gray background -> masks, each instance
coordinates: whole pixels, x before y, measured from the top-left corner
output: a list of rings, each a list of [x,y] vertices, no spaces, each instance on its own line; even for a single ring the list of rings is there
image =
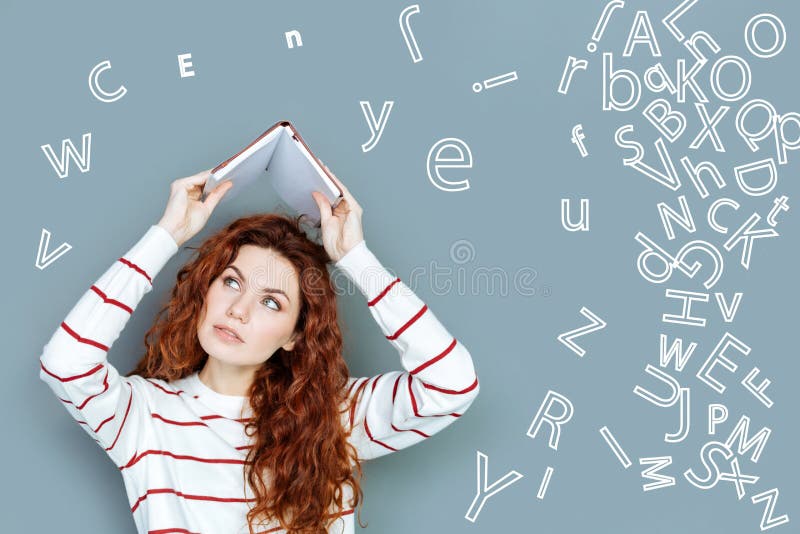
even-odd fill
[[[651,285],[636,271],[637,230],[673,252],[692,239],[707,239],[720,248],[726,238],[708,229],[704,212],[713,199],[727,195],[743,205],[738,211],[721,209],[719,217],[735,229],[755,210],[764,217],[776,195],[797,199],[798,153],[791,152],[774,191],[765,197],[746,197],[735,183],[732,167],[775,155],[769,144],[753,155],[733,129],[735,113],[750,98],[766,98],[782,112],[797,110],[800,10],[792,1],[701,1],[679,22],[686,34],[702,28],[712,34],[726,54],[740,54],[752,67],[753,85],[747,97],[734,104],[718,129],[728,152],[715,154],[708,141],[696,152],[687,147],[701,127],[691,99],[680,107],[690,122],[682,138],[669,147],[685,186],[675,193],[621,164],[632,153],[613,144],[614,129],[632,123],[650,164],[657,165],[654,130],[640,112],[656,96],[645,89],[638,108],[626,113],[601,111],[602,51],[614,52],[614,64],[640,74],[656,61],[641,44],[630,59],[621,55],[636,9],[648,10],[668,71],[674,75],[676,58],[691,58],[660,22],[678,2],[631,1],[613,16],[595,55],[585,49],[605,2],[422,2],[410,22],[424,59],[413,64],[399,29],[398,14],[412,2],[239,2],[33,3],[8,0],[0,4],[5,205],[3,211],[6,369],[1,390],[8,420],[2,445],[4,532],[22,532],[34,525],[64,532],[135,532],[120,475],[40,381],[37,356],[66,313],[96,278],[162,216],[171,181],[218,164],[277,120],[289,119],[364,207],[364,237],[385,266],[407,281],[414,269],[425,269],[411,286],[474,356],[482,392],[465,416],[435,437],[366,466],[364,514],[372,532],[692,532],[757,532],[764,506],[750,503],[750,496],[776,486],[781,492],[774,515],[789,513],[791,522],[773,531],[795,532],[798,511],[797,408],[795,327],[797,220],[793,209],[778,216],[780,238],[755,241],[749,272],[738,263],[741,246],[726,253],[724,276],[710,292],[745,292],[734,323],[724,324],[714,300],[694,307],[709,323],[703,328],[662,323],[661,314],[679,312],[679,302],[664,297],[665,287],[703,292],[700,281],[677,274],[667,284]],[[743,413],[751,418],[751,434],[765,425],[774,430],[757,465],[741,456],[742,472],[762,477],[739,502],[729,481],[703,492],[682,478],[686,468],[703,473],[699,450],[706,441],[725,438]],[[658,408],[632,393],[636,383],[662,393],[644,368],[658,363],[658,336],[661,332],[700,344],[683,373],[670,372],[692,391],[692,430],[685,441],[667,445],[662,436],[677,429],[677,409]],[[401,368],[396,354],[372,321],[362,297],[351,292],[340,299],[348,359],[354,376]],[[143,336],[188,254],[182,250],[164,269],[110,353],[110,361],[126,373],[143,352]],[[474,168],[442,172],[444,176],[470,179],[470,189],[450,194],[433,187],[425,173],[427,150],[445,136],[462,138],[472,149]],[[750,17],[763,11],[779,15],[788,30],[788,46],[774,59],[756,59],[744,48],[743,29]],[[549,388],[569,397],[576,408],[556,451],[547,447],[545,431],[532,439],[525,434]],[[740,367],[733,375],[718,367],[713,374],[729,388],[720,396],[694,376],[726,329],[753,348],[748,358],[729,352]],[[68,178],[58,179],[39,146],[71,138],[79,149],[81,134],[92,131],[91,171],[83,174],[72,161]],[[514,469],[525,477],[488,500],[474,524],[464,517],[474,496],[477,450],[489,456],[489,483]],[[518,269],[534,269],[533,296],[486,286],[457,288],[459,267],[470,281],[478,269],[501,269],[511,282]],[[702,201],[677,162],[684,155],[716,162],[729,184]],[[267,187],[219,208],[193,245],[235,217],[276,206]],[[677,240],[667,241],[655,205],[662,201],[676,208],[678,195],[685,193],[699,230],[693,235],[676,226]],[[672,455],[675,486],[643,493],[638,457]],[[588,353],[581,359],[556,340],[557,335],[587,323],[578,312],[584,305],[605,320],[608,328],[577,339]],[[359,148],[370,136],[358,100],[369,100],[378,115],[384,100],[396,101],[379,144],[367,154]],[[590,198],[590,232],[567,232],[560,225],[560,198]],[[124,84],[129,93],[111,105],[96,100],[86,86],[91,67],[108,58],[113,66],[101,78],[106,90]],[[66,241],[74,248],[43,271],[33,266],[42,228],[52,231],[51,249]],[[768,410],[738,383],[754,365],[773,382],[766,391],[776,404]],[[590,59],[590,69],[576,73],[568,96],[556,92],[567,55]],[[625,471],[597,431],[607,424],[635,464]],[[726,403],[731,414],[716,436],[707,436],[707,404]],[[472,83],[514,70],[519,80],[474,94]],[[583,160],[569,140],[570,128],[582,122],[590,155]],[[431,264],[452,268],[449,292],[434,287]],[[195,77],[180,78],[176,55],[191,52]],[[710,114],[721,104],[708,87],[709,64],[697,78],[711,100]],[[535,497],[547,465],[555,469],[544,500]],[[304,46],[287,49],[284,31],[300,30]],[[458,263],[453,245],[471,250],[470,262]]]

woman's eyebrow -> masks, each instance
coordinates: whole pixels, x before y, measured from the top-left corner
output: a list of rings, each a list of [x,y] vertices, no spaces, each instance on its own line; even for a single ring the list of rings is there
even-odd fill
[[[280,294],[284,296],[288,302],[292,302],[288,296],[285,292],[280,289],[274,288],[264,288],[261,293],[263,294],[274,293]],[[247,286],[247,281],[242,273],[235,265],[231,264],[225,268],[230,268],[234,270]]]

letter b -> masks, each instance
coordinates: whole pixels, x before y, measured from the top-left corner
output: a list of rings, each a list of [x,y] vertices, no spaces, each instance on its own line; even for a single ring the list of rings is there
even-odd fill
[[[611,53],[603,53],[603,110],[628,111],[634,108],[638,104],[641,94],[641,83],[638,77],[633,71],[626,69],[613,70],[613,58]],[[630,94],[627,100],[623,102],[617,101],[614,96],[614,85],[621,79],[627,81],[630,88]]]

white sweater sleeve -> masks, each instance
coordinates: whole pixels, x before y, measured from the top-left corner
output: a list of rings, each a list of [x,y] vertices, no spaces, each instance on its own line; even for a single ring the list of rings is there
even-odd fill
[[[387,339],[399,352],[404,371],[391,371],[371,377],[350,378],[348,396],[358,398],[355,411],[346,413],[352,433],[349,441],[357,448],[361,460],[379,457],[415,444],[445,428],[462,415],[479,393],[478,380],[469,351],[449,333],[425,303],[399,279],[386,270],[362,240],[335,264],[348,275],[366,298],[368,309]]]
[[[134,246],[111,266],[82,296],[46,344],[40,357],[40,377],[52,390],[70,414],[105,451],[119,468],[129,460],[147,433],[150,417],[144,390],[145,381],[122,376],[107,360],[107,352],[120,334],[140,300],[152,289],[153,279],[179,247],[167,230],[153,224]]]

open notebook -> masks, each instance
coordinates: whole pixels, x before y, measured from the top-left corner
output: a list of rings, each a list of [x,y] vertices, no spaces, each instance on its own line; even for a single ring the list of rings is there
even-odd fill
[[[321,219],[319,208],[310,193],[315,190],[324,194],[333,208],[343,199],[343,193],[335,182],[331,179],[323,165],[314,155],[292,124],[288,121],[280,121],[272,126],[241,151],[215,167],[205,185],[202,198],[225,181],[233,181],[232,189],[226,193],[221,203],[233,198],[258,179],[267,179],[283,201],[299,214],[306,214],[312,224],[319,226]]]

